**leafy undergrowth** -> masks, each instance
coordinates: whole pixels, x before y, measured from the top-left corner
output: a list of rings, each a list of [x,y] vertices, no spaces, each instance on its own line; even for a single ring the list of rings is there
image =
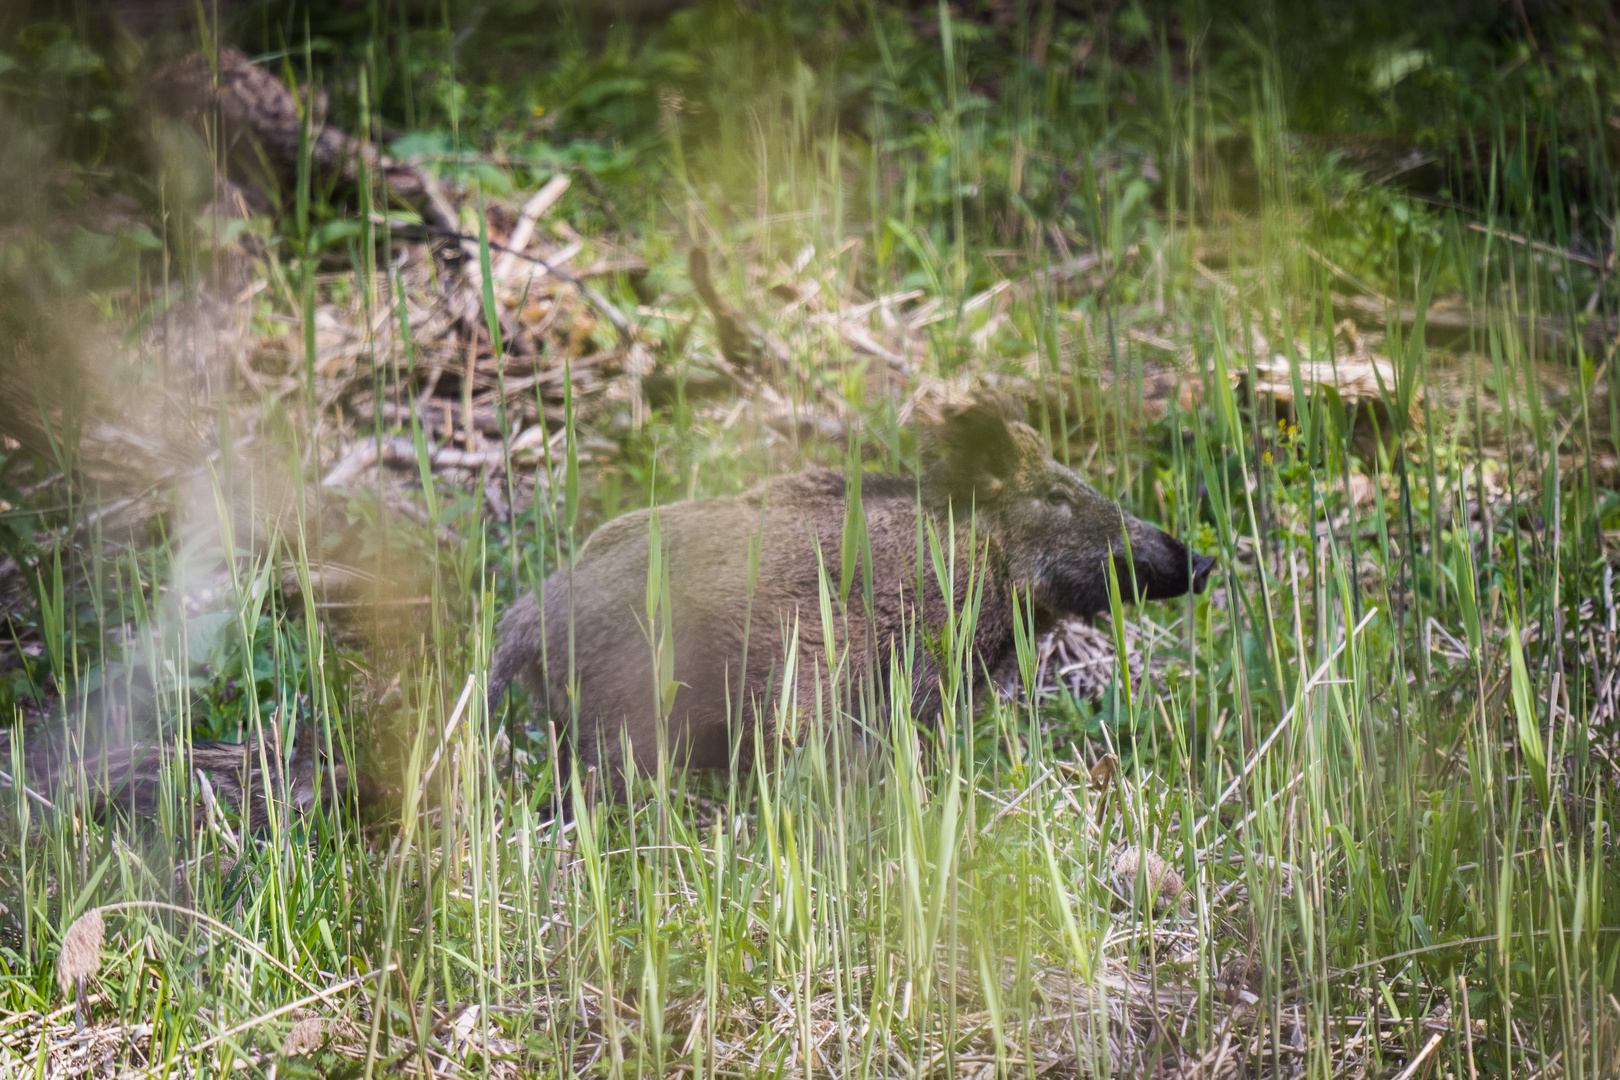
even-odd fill
[[[89,136],[120,107],[116,50],[33,23],[0,58],[8,95],[29,79],[84,109],[28,114],[64,164],[39,199],[97,207],[120,182],[140,192],[128,214],[7,240],[5,273],[43,266],[95,312],[98,334],[57,298],[22,339],[88,356],[85,392],[27,402],[52,434],[45,446],[9,441],[0,468],[0,591],[9,606],[4,702],[16,712],[0,827],[0,1062],[36,1075],[761,1075],[1610,1076],[1620,1070],[1612,850],[1620,670],[1608,530],[1617,510],[1612,58],[1581,22],[1538,24],[1542,41],[1339,28],[1344,118],[1280,20],[1210,37],[1136,8],[1083,20],[1041,4],[1010,20],[882,6],[859,15],[794,5],[740,12],[718,4],[683,11],[651,30],[558,32],[537,75],[510,13],[453,25],[353,25],[239,29],[291,83],[318,76],[344,126],[433,172],[462,208],[462,239],[434,237],[373,178],[359,196],[302,188],[282,215],[209,202],[154,216],[139,154]],[[776,705],[784,739],[729,777],[662,776],[623,806],[595,805],[557,769],[554,722],[482,693],[497,611],[575,555],[595,525],[650,502],[731,493],[809,463],[900,473],[918,468],[918,429],[984,382],[1020,399],[1054,452],[1107,494],[1220,561],[1207,592],[1020,639],[1019,671],[944,682],[942,716],[872,715],[840,690]],[[1401,142],[1445,178],[1427,189],[1347,137]],[[691,279],[695,245],[745,333],[728,340]],[[528,201],[556,174],[572,182],[546,210]],[[470,320],[451,301],[466,280],[480,285]]]

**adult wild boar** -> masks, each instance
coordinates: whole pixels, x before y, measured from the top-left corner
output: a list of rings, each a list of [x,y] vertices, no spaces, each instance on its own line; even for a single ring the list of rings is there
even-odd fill
[[[822,575],[838,590],[847,508],[846,479],[830,470],[812,470],[769,482],[741,495],[665,505],[656,512],[670,643],[661,648],[647,612],[653,514],[645,509],[608,522],[591,536],[572,571],[559,570],[545,581],[539,606],[532,595],[519,599],[501,620],[488,686],[492,703],[517,678],[562,732],[571,716],[569,673],[572,650],[578,722],[570,740],[582,770],[598,765],[621,792],[627,740],[638,773],[655,770],[661,741],[676,768],[728,768],[738,735],[744,764],[752,760],[746,741],[772,729],[789,637],[797,630],[796,692],[799,709],[813,710],[827,657],[820,603]],[[919,480],[865,474],[860,493],[870,551],[871,600],[857,584],[835,629],[856,682],[874,674],[873,689],[884,695],[893,651],[928,639],[946,619],[946,604],[923,535],[930,524],[943,543],[956,530],[958,610],[967,594],[968,566],[976,562],[982,591],[972,647],[974,679],[1001,665],[1015,651],[1013,595],[1027,596],[1038,630],[1061,616],[1098,613],[1108,608],[1108,561],[1114,560],[1123,596],[1162,600],[1202,589],[1215,560],[1191,554],[1182,542],[1125,512],[1052,458],[1016,406],[982,396],[954,412],[926,438],[931,463]],[[938,672],[930,650],[918,644],[913,666],[914,708],[937,713]],[[751,602],[747,593],[751,546],[758,546],[757,584]],[[922,602],[918,605],[918,550],[924,557]]]

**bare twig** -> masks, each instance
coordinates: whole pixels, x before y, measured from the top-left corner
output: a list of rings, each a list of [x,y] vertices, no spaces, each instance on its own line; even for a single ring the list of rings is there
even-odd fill
[[[1300,702],[1325,676],[1328,670],[1343,650],[1370,622],[1378,612],[1377,607],[1370,607],[1362,618],[1343,640],[1336,644],[1331,653],[1298,691],[1295,704],[1290,706],[1273,730],[1251,755],[1240,772],[1215,801],[1211,809],[1195,822],[1192,831],[1195,838],[1201,829],[1235,793],[1258,764],[1273,743],[1289,726]]]
[[[492,269],[494,277],[498,280],[512,276],[520,260],[516,253],[525,251],[534,231],[538,219],[548,212],[567,190],[571,181],[567,174],[559,174],[554,176],[527,201],[520,212],[519,218],[507,242],[507,249],[502,252]]]
[[[1477,222],[1470,222],[1468,226],[1470,230],[1487,235],[1505,239],[1518,245],[1563,259],[1601,270],[1608,269],[1602,260],[1582,255],[1538,241],[1490,227]]]
[[[1444,1036],[1444,1032],[1437,1032],[1432,1035],[1425,1045],[1406,1067],[1396,1076],[1393,1080],[1411,1080],[1418,1070],[1438,1046]]]
[[[330,1001],[331,995],[353,988],[379,976],[394,971],[396,966],[393,962],[384,967],[343,981],[243,1022],[188,1047],[178,1048],[176,1056],[195,1054],[252,1029],[271,1020],[307,1006],[318,1000]],[[163,1062],[161,1067],[150,1067],[143,1071],[146,1076],[163,1075],[174,1060],[171,1056]]]

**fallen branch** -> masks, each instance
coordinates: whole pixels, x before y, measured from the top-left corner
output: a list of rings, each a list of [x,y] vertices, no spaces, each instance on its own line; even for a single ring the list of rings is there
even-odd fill
[[[1444,1032],[1437,1032],[1432,1035],[1425,1045],[1406,1067],[1396,1076],[1394,1080],[1410,1080],[1439,1045],[1444,1036]]]
[[[377,179],[387,194],[416,210],[430,228],[460,235],[459,215],[430,174],[416,165],[381,154],[374,146],[325,124],[314,92],[301,101],[284,81],[254,63],[237,47],[224,47],[213,58],[198,51],[163,67],[149,79],[142,95],[147,108],[188,125],[203,141],[222,150],[228,176],[255,196],[260,211],[272,210],[275,197],[296,187],[301,159],[306,155],[314,180],[351,190]],[[463,279],[450,289],[449,303],[464,332],[476,333],[483,324],[478,242],[460,238]]]
[[[1513,323],[1526,339],[1533,339],[1544,353],[1566,353],[1580,345],[1590,355],[1600,354],[1620,329],[1620,320],[1596,319],[1579,326],[1567,318],[1552,316],[1513,316]],[[1447,345],[1470,333],[1479,333],[1481,348],[1491,321],[1485,311],[1471,308],[1460,301],[1441,301],[1430,305],[1424,313],[1425,337],[1435,344]],[[1347,314],[1364,329],[1382,331],[1394,323],[1409,332],[1417,325],[1417,313],[1414,305],[1406,303],[1395,304],[1375,297],[1334,295],[1334,308]]]
[[[1472,230],[1486,235],[1501,238],[1536,251],[1569,261],[1579,263],[1600,270],[1608,270],[1607,266],[1602,260],[1578,254],[1543,242],[1495,229],[1477,222],[1471,222],[1468,227]]]
[[[549,211],[570,185],[570,178],[565,174],[558,174],[549,181],[533,196],[527,201],[520,212],[519,218],[507,242],[508,250],[503,251],[492,269],[495,278],[499,280],[513,276],[520,260],[516,253],[525,251],[534,231],[538,219]]]
[[[636,269],[641,263],[624,263],[615,268],[591,268],[577,274],[563,269],[558,261],[521,252],[506,244],[485,240],[491,250],[511,255],[518,260],[528,262],[542,268],[550,275],[570,284],[613,325],[626,345],[635,342],[635,328],[625,315],[610,301],[581,279],[585,276],[601,276],[606,273],[625,272]],[[426,231],[446,238],[456,240],[465,246],[469,241],[476,246],[480,240],[455,230],[429,225]]]
[[[366,470],[379,463],[396,467],[413,468],[418,464],[417,449],[412,439],[402,436],[393,436],[379,440],[368,440],[356,443],[334,466],[322,480],[322,487],[341,488],[351,486]],[[548,437],[544,425],[535,424],[521,432],[508,447],[495,447],[485,450],[466,450],[453,447],[426,447],[428,463],[433,469],[504,470],[510,458],[524,452],[540,449]]]

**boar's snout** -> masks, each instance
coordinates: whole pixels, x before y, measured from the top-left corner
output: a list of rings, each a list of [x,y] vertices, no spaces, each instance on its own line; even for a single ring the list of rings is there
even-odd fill
[[[1215,556],[1202,556],[1194,554],[1192,558],[1192,591],[1200,594],[1204,591],[1211,573],[1217,562]]]
[[[1169,599],[1203,591],[1216,562],[1215,557],[1192,554],[1182,541],[1155,527],[1138,522],[1132,522],[1137,527],[1130,529],[1135,583],[1141,597],[1148,600]]]

